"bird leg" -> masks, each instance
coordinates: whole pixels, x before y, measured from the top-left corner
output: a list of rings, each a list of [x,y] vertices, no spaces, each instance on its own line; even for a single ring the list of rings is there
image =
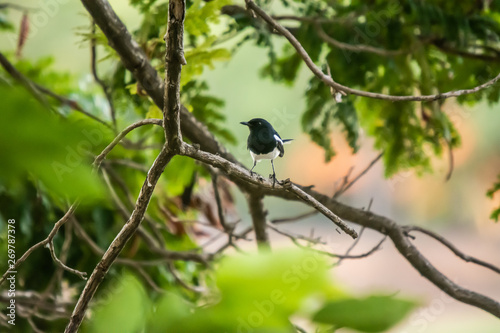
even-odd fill
[[[253,170],[255,167],[257,162],[255,159],[254,162],[253,166],[250,171],[252,178],[254,174],[253,171]]]
[[[276,180],[277,182],[276,178],[276,174],[275,173],[273,160],[271,158],[271,162],[273,171],[273,188],[275,185]]]

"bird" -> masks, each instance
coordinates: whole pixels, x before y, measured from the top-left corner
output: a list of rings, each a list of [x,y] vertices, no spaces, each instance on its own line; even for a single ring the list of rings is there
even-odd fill
[[[284,157],[284,144],[288,143],[294,139],[282,139],[270,123],[264,119],[260,118],[254,118],[247,122],[241,122],[239,123],[249,127],[250,133],[247,140],[247,147],[253,160],[253,166],[250,171],[253,176],[253,170],[258,162],[262,160],[267,159],[271,161],[273,172],[273,187],[276,181],[276,173],[275,173],[273,160],[278,157]]]

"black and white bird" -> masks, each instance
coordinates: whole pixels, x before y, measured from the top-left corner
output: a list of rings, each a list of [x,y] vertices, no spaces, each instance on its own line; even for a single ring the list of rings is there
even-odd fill
[[[282,139],[269,122],[261,118],[255,118],[247,122],[241,122],[241,124],[249,127],[250,133],[247,142],[247,147],[253,160],[253,165],[251,172],[253,175],[253,170],[257,163],[264,159],[272,160],[271,161],[273,172],[273,185],[276,180],[276,177],[273,160],[278,157],[284,157],[284,147],[283,145],[293,140],[291,139]]]

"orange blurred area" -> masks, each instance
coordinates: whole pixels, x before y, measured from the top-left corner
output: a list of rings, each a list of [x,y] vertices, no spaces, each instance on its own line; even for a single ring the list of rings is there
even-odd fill
[[[377,155],[377,153],[366,147],[362,149],[356,154],[352,154],[352,150],[341,133],[337,130],[332,136],[332,140],[336,154],[329,163],[325,163],[325,155],[323,149],[314,143],[310,141],[309,137],[303,134],[295,141],[292,153],[286,157],[287,171],[287,175],[296,182],[307,186],[314,185],[315,189],[323,193],[332,195],[336,189],[341,185],[346,175],[350,172],[350,180],[354,177],[370,163]],[[359,180],[357,188],[361,188],[368,185],[372,176],[368,175]]]

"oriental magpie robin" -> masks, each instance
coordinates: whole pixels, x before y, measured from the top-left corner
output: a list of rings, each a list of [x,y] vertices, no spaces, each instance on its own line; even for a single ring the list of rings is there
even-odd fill
[[[249,127],[250,133],[247,142],[247,147],[253,160],[253,165],[251,172],[253,175],[253,170],[259,160],[267,159],[271,160],[273,172],[273,185],[275,184],[276,178],[273,161],[277,157],[283,157],[284,153],[284,149],[283,145],[293,140],[291,139],[282,139],[269,122],[261,118],[255,118],[247,122],[241,122],[240,124],[245,125]]]

